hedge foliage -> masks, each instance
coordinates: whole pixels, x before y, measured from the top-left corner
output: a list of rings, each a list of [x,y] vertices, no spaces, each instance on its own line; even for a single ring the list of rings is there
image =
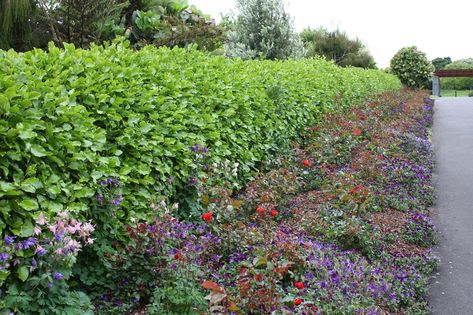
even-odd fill
[[[240,162],[241,172],[246,174],[275,150],[298,136],[304,128],[316,122],[321,112],[343,107],[371,93],[400,88],[400,83],[394,76],[374,70],[343,69],[323,60],[310,60],[278,62],[229,60],[222,57],[212,57],[194,50],[146,47],[138,52],[129,49],[127,43],[117,42],[111,45],[83,50],[67,44],[63,50],[50,45],[48,52],[38,50],[22,53],[0,51],[0,231],[7,229],[16,234],[27,236],[33,233],[32,218],[36,218],[42,210],[49,215],[65,208],[75,212],[83,212],[93,208],[96,183],[100,178],[115,177],[121,180],[126,214],[139,218],[145,215],[153,195],[159,198],[171,187],[183,187],[195,170],[189,147],[196,142],[209,148],[211,161],[216,162],[227,160]]]

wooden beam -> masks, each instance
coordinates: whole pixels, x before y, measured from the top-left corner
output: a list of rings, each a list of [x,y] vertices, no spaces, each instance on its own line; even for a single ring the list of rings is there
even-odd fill
[[[435,71],[434,75],[438,77],[473,77],[473,69],[446,69],[444,70],[439,70]]]

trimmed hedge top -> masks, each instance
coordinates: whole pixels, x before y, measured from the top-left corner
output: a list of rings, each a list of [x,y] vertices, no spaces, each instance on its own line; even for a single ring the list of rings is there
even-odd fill
[[[15,234],[30,235],[33,229],[31,219],[37,217],[40,211],[53,214],[67,207],[71,211],[88,211],[93,203],[97,179],[115,177],[121,180],[124,199],[124,208],[138,218],[147,212],[151,198],[162,194],[167,185],[182,186],[195,171],[189,148],[195,143],[208,147],[210,160],[216,162],[228,160],[240,163],[243,175],[281,146],[298,137],[305,128],[315,123],[322,112],[343,108],[369,94],[402,87],[397,78],[380,71],[337,67],[332,63],[320,60],[283,61],[242,61],[209,56],[204,53],[193,50],[146,47],[139,51],[129,49],[126,43],[116,43],[106,47],[93,47],[89,50],[77,49],[67,44],[63,50],[50,45],[49,52],[38,50],[22,53],[0,51],[0,233],[6,228]],[[171,185],[167,179],[171,177],[177,178]]]

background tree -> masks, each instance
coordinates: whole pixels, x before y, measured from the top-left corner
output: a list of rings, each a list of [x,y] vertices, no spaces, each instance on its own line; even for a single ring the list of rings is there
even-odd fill
[[[34,0],[0,0],[0,27],[2,31],[0,33],[0,49],[6,49],[13,48],[16,50],[23,50],[23,48],[32,38],[31,34],[32,30],[31,25],[29,20],[35,11],[36,6]]]
[[[292,19],[286,11],[284,4],[281,0],[237,0],[238,15],[233,24],[233,29],[230,33],[228,38],[229,42],[226,47],[226,52],[228,56],[253,57],[260,55],[267,59],[283,59],[303,57],[304,51],[302,44],[298,35],[295,31],[293,26]]]
[[[209,18],[196,8],[189,6],[186,0],[143,0],[131,5],[137,9],[132,12],[130,17],[129,7],[126,9],[125,20],[122,19],[121,24],[118,30],[123,31],[126,24],[127,34],[135,47],[139,47],[149,44],[153,44],[157,46],[184,47],[191,44],[195,44],[199,49],[203,49],[211,51],[223,45],[223,29],[217,25]]]
[[[458,78],[442,78],[442,88],[446,89],[459,90],[469,90],[473,88],[473,78]],[[473,69],[473,58],[466,58],[468,59],[463,59],[455,61],[445,66],[445,69]]]
[[[72,43],[79,47],[86,48],[92,43],[100,43],[105,40],[110,40],[119,35],[126,35],[135,48],[150,44],[158,46],[178,46],[183,47],[194,43],[201,49],[213,50],[223,45],[223,30],[201,12],[194,7],[189,7],[187,0],[35,0],[0,0],[0,24],[4,31],[0,36],[0,48],[7,49],[12,47],[16,50],[24,51],[35,47],[46,48],[48,41],[54,41],[58,46],[65,42]]]
[[[390,64],[392,73],[398,76],[403,84],[409,87],[416,88],[428,87],[435,67],[432,64],[426,57],[425,53],[418,50],[416,46],[411,46],[400,49],[391,60]]]
[[[324,28],[315,29],[307,28],[301,34],[301,39],[304,44],[308,57],[319,56],[324,56],[327,60],[332,60],[337,64],[341,66],[352,66],[366,68],[375,68],[376,64],[373,58],[367,49],[359,39],[350,39],[346,33],[339,30],[331,32]]]
[[[435,70],[439,70],[444,69],[447,65],[452,63],[452,61],[450,57],[445,57],[443,58],[439,57],[432,60],[432,61],[433,66],[434,64]]]

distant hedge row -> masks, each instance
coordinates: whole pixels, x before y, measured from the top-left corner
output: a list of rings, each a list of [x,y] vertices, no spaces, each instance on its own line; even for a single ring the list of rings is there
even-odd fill
[[[138,217],[147,211],[151,197],[160,195],[171,177],[176,177],[175,185],[183,185],[194,170],[189,147],[196,143],[209,147],[211,161],[238,161],[244,174],[278,147],[299,136],[304,128],[316,122],[322,112],[357,102],[367,94],[400,88],[401,84],[395,77],[379,71],[350,68],[343,69],[323,60],[310,60],[278,62],[229,60],[222,57],[214,57],[192,50],[146,47],[140,51],[129,50],[126,43],[116,43],[106,47],[94,47],[89,50],[75,49],[71,44],[62,49],[51,46],[48,52],[36,50],[21,54],[11,51],[0,51],[0,233],[7,226],[13,233],[27,235],[32,232],[31,218],[35,218],[40,212],[55,213],[66,207],[73,211],[87,211],[93,203],[97,179],[116,176],[123,184],[124,207]]]

